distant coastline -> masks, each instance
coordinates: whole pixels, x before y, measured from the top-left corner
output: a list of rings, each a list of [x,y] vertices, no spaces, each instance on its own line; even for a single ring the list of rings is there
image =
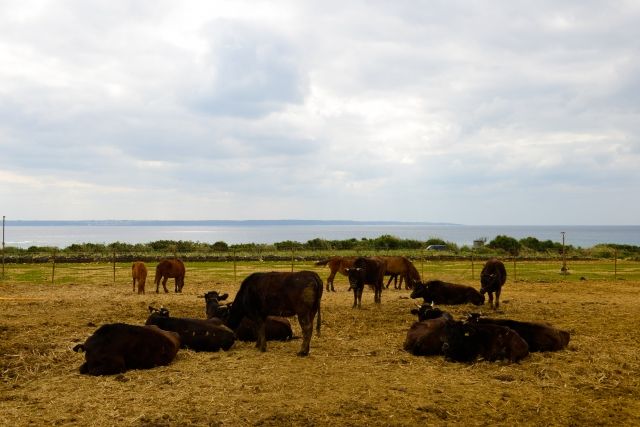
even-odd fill
[[[7,220],[5,224],[13,226],[215,226],[222,226],[226,227],[233,226],[285,226],[289,225],[294,226],[320,226],[325,225],[329,226],[344,225],[350,226],[365,225],[371,226],[402,225],[455,226],[460,224],[437,222],[382,221],[331,220],[309,220],[283,219],[281,220]]]

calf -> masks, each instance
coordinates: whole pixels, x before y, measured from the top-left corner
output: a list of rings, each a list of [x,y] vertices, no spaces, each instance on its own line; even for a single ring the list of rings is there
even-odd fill
[[[132,264],[132,270],[133,292],[137,291],[136,290],[136,281],[138,286],[138,294],[145,294],[145,286],[147,274],[147,269],[143,261],[137,261]]]
[[[361,300],[365,283],[374,288],[374,303],[381,304],[381,298],[384,276],[386,269],[384,261],[381,259],[373,257],[371,258],[359,257],[354,262],[353,266],[347,270],[350,285],[349,290],[353,290],[354,294],[354,302],[352,308],[356,307],[361,308]]]
[[[309,271],[298,272],[274,272],[254,273],[244,279],[230,309],[229,316],[226,323],[232,330],[237,328],[245,316],[256,323],[257,340],[256,345],[261,351],[266,351],[266,318],[273,315],[288,317],[296,315],[302,329],[303,341],[298,356],[305,356],[309,354],[309,349],[313,328],[313,322],[317,313],[317,322],[316,326],[317,334],[320,335],[320,304],[323,291],[323,283],[317,273]]]
[[[85,351],[85,362],[80,367],[80,374],[97,375],[110,375],[124,372],[130,369],[147,369],[155,367],[168,365],[174,358],[180,346],[180,337],[175,333],[162,330],[155,326],[140,326],[121,323],[103,324],[82,344],[77,345],[72,349],[77,352]]]
[[[507,319],[497,319],[480,317],[476,312],[469,316],[468,322],[480,324],[493,324],[507,327],[515,331],[527,342],[530,352],[535,352],[558,351],[566,348],[570,339],[569,332],[555,328],[548,324],[529,322],[525,322]]]
[[[490,324],[482,324],[466,323],[459,321],[455,321],[445,324],[445,342],[443,349],[446,359],[461,362],[472,362],[479,356],[488,361],[492,361],[504,359],[515,362],[527,356],[529,352],[527,342],[514,331],[507,327]]]
[[[149,308],[150,314],[146,321],[146,325],[156,325],[162,329],[178,333],[181,339],[182,346],[197,351],[217,351],[221,349],[227,350],[233,345],[235,338],[234,332],[224,325],[218,320],[207,320],[188,318],[170,317],[168,310],[164,308],[156,309],[150,306]]]
[[[448,305],[453,305],[469,303],[476,305],[480,305],[484,304],[484,296],[474,288],[469,286],[444,282],[439,280],[432,280],[425,283],[418,282],[415,287],[410,296],[412,298],[418,298],[422,297],[425,303],[430,303]]]
[[[497,310],[499,306],[499,300],[502,287],[506,281],[507,275],[504,264],[496,258],[492,258],[486,262],[481,272],[481,287],[480,294],[489,293],[489,303],[491,307]],[[493,297],[494,292],[496,297],[494,306]]]
[[[445,325],[454,320],[449,313],[423,305],[419,310],[413,309],[412,314],[418,314],[419,321],[414,323],[410,328],[407,334],[403,347],[407,351],[414,355],[420,356],[423,355],[435,355],[442,354],[442,349],[445,338]]]
[[[293,333],[291,324],[287,318],[278,316],[267,316],[265,323],[266,341],[286,341],[293,338]],[[226,293],[221,295],[215,291],[210,291],[204,295],[206,306],[206,314],[208,319],[219,318],[224,322],[228,320],[230,310],[232,303],[220,305],[220,301],[226,300],[228,296]],[[256,324],[248,318],[244,317],[239,325],[234,331],[238,340],[253,342],[257,340]]]

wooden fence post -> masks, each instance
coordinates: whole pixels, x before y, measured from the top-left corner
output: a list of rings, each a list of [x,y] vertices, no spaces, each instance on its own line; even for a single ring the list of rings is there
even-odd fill
[[[52,273],[52,284],[54,284],[55,278],[55,273],[56,255],[56,250],[54,250],[53,255]]]
[[[234,285],[237,285],[237,265],[236,254],[236,250],[234,247],[233,254],[233,265],[234,281]]]
[[[471,279],[474,280],[474,252],[472,248],[471,257],[471,277],[472,275]]]
[[[514,284],[517,280],[517,272],[516,261],[516,257],[513,258],[514,275]]]
[[[115,285],[116,279],[116,252],[114,249],[113,254],[113,282]]]
[[[295,252],[293,244],[292,243],[291,250],[291,270],[292,274],[294,270],[294,258]]]
[[[616,248],[614,251],[614,280],[617,280],[617,256],[618,252]]]

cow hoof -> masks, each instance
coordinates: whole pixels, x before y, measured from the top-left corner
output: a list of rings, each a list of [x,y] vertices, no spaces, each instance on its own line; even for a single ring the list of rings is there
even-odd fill
[[[305,357],[309,355],[309,352],[299,351],[297,354],[297,356],[301,357]]]

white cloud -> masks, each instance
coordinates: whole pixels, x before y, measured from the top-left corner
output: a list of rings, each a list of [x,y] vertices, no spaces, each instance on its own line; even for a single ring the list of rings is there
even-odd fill
[[[613,213],[592,206],[612,205],[638,190],[640,153],[640,64],[638,54],[640,7],[631,2],[512,2],[507,4],[436,1],[426,4],[412,1],[351,3],[249,2],[84,2],[80,0],[11,2],[0,5],[0,180],[7,183],[0,190],[14,218],[294,218],[394,219],[486,223],[633,223],[640,201],[627,197],[628,209]],[[170,194],[180,203],[162,204],[160,194]],[[130,202],[150,207],[131,211]]]

